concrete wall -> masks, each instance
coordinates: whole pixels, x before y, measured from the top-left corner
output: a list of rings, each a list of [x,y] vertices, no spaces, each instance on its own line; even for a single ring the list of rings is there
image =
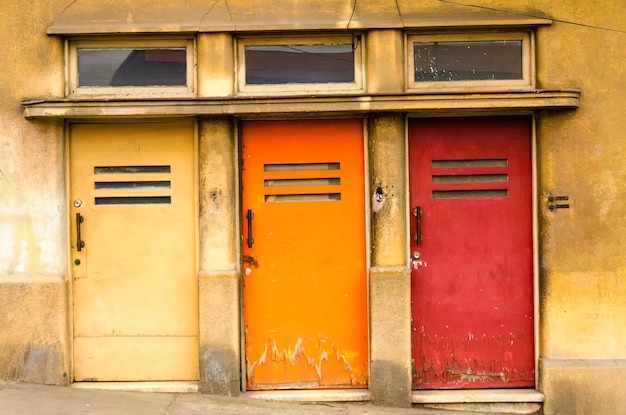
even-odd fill
[[[617,414],[626,412],[626,404],[621,397],[621,391],[626,389],[624,366],[626,355],[626,235],[626,150],[621,124],[624,120],[623,103],[626,98],[626,40],[625,27],[618,17],[626,11],[626,4],[618,1],[604,1],[599,3],[569,2],[545,2],[541,10],[562,20],[582,23],[597,27],[587,27],[559,22],[539,30],[537,35],[538,87],[576,87],[582,90],[580,109],[566,113],[542,113],[538,118],[538,142],[540,237],[540,285],[541,315],[540,338],[540,386],[546,395],[545,414]],[[547,193],[569,196],[570,209],[547,210]]]
[[[626,150],[623,129],[626,94],[626,29],[620,17],[626,15],[626,3],[618,0],[581,1],[513,0],[484,0],[476,3],[480,9],[455,2],[395,0],[356,2],[360,5],[353,14],[351,1],[332,0],[327,7],[338,12],[315,15],[322,28],[346,28],[349,21],[357,29],[378,18],[381,30],[365,29],[367,93],[392,94],[403,92],[404,75],[403,23],[474,15],[479,22],[486,10],[503,9],[514,13],[503,16],[544,15],[556,19],[551,25],[538,28],[536,37],[537,83],[538,88],[581,88],[581,108],[569,111],[541,111],[536,114],[538,185],[536,191],[539,226],[539,388],[546,394],[545,414],[626,413],[626,405],[618,396],[626,387],[626,174]],[[71,284],[67,274],[67,231],[64,138],[64,120],[57,119],[24,120],[20,100],[30,97],[64,97],[64,55],[62,38],[46,35],[46,30],[63,11],[96,6],[99,1],[83,0],[4,0],[3,11],[0,87],[0,241],[0,379],[67,385],[71,371]],[[370,272],[371,391],[374,402],[402,406],[410,405],[410,282],[406,268],[406,236],[405,114],[367,114],[370,191],[380,185],[386,193],[382,204],[370,204],[371,268]],[[233,395],[240,391],[240,290],[239,286],[236,122],[230,116],[199,119],[200,211],[200,388],[206,392]],[[234,93],[234,73],[227,64],[234,58],[233,37],[228,32],[198,35],[198,59],[207,64],[198,66],[198,95],[228,97]],[[258,15],[247,13],[247,0],[230,0],[231,12],[256,21],[282,14],[281,7],[264,4]],[[570,209],[548,210],[548,194],[569,196]],[[220,4],[204,22],[234,18]],[[189,1],[193,6],[202,10],[202,2]],[[134,9],[138,17],[146,7]]]
[[[23,117],[20,102],[25,96],[61,96],[63,92],[63,44],[61,40],[45,36],[44,31],[63,6],[59,4],[53,6],[43,1],[26,3],[14,0],[9,0],[2,5],[5,22],[0,27],[0,37],[3,43],[0,53],[3,68],[0,74],[0,199],[0,379],[55,384],[67,384],[69,377],[69,340],[66,252],[66,216],[63,120],[27,122]]]

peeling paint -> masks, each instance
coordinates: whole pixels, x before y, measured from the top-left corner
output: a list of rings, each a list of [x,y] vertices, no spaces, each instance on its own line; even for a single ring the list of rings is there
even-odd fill
[[[411,268],[416,271],[420,268],[418,267],[428,267],[428,263],[425,261],[414,259],[412,259],[411,262]]]
[[[533,385],[535,371],[531,356],[524,356],[523,351],[532,350],[532,336],[526,336],[518,339],[512,332],[507,336],[491,336],[484,334],[468,333],[463,337],[451,337],[433,334],[427,337],[422,326],[419,331],[420,338],[415,346],[420,348],[421,352],[414,364],[414,377],[419,380],[420,387],[430,388],[442,384],[455,385],[459,387],[475,387],[480,388],[505,383],[513,387]],[[474,350],[491,350],[494,352],[488,357],[483,353],[480,359]],[[515,364],[525,359],[530,363],[526,365]]]
[[[265,387],[272,384],[271,388],[281,388],[286,386],[279,384],[273,384],[271,377],[276,371],[293,373],[293,384],[304,384],[314,387],[345,387],[367,385],[367,368],[354,369],[347,356],[353,353],[339,351],[335,345],[326,338],[320,337],[314,341],[303,339],[299,337],[290,346],[280,347],[275,339],[268,339],[260,356],[255,360],[251,360],[248,352],[247,367],[248,382],[253,387]],[[288,380],[289,375],[285,375]]]

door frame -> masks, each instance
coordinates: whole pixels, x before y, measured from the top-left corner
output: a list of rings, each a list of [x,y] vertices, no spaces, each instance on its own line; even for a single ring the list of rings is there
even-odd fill
[[[236,166],[236,177],[237,195],[234,208],[235,216],[234,222],[239,242],[236,247],[238,274],[240,278],[239,293],[240,305],[239,309],[240,343],[240,361],[241,373],[240,380],[242,393],[247,392],[247,372],[244,311],[243,282],[243,250],[245,226],[242,220],[243,216],[243,193],[242,164],[243,160],[242,141],[243,121],[270,120],[274,121],[309,120],[325,121],[339,119],[360,119],[362,123],[363,157],[364,197],[364,207],[365,255],[365,274],[368,297],[367,304],[367,312],[370,317],[370,307],[369,294],[371,259],[371,224],[370,217],[371,213],[370,198],[369,150],[368,127],[367,116],[359,115],[354,116],[332,117],[266,117],[260,118],[254,117],[236,118],[234,129],[235,144],[237,149]],[[368,386],[370,381],[371,365],[371,324],[368,316],[367,330],[368,334]],[[266,393],[269,391],[254,391],[258,393]]]
[[[538,389],[539,376],[540,324],[539,263],[539,211],[538,207],[539,193],[538,195],[539,187],[537,173],[537,125],[535,112],[522,111],[522,112],[503,113],[497,112],[464,114],[456,113],[447,114],[440,116],[434,116],[433,114],[417,115],[410,114],[405,117],[405,154],[407,155],[405,168],[406,176],[406,191],[408,196],[410,190],[409,177],[409,169],[410,167],[408,155],[409,149],[409,119],[414,118],[424,118],[457,117],[465,116],[478,117],[486,117],[503,115],[520,116],[529,116],[531,124],[530,131],[531,175],[531,201],[532,253],[533,308],[534,340],[534,362],[535,370],[534,379],[535,389]],[[412,216],[409,197],[407,197],[406,214],[406,233],[411,239],[410,228],[411,218]],[[410,248],[411,242],[409,238],[406,242],[406,258],[410,258]]]
[[[183,118],[171,118],[147,119],[141,118],[129,120],[125,119],[101,119],[97,118],[81,119],[65,119],[63,127],[64,159],[64,168],[65,180],[64,187],[66,204],[65,208],[66,226],[65,238],[66,244],[66,263],[68,280],[67,305],[67,323],[68,331],[67,335],[69,367],[68,380],[70,384],[74,382],[74,281],[72,270],[72,235],[71,207],[72,203],[71,196],[71,177],[70,160],[71,124],[147,124],[181,122],[187,121],[193,123],[193,146],[194,198],[193,202],[194,216],[193,220],[194,234],[195,274],[196,282],[199,286],[199,256],[200,252],[199,224],[199,141],[198,120],[194,117],[185,117]],[[197,337],[200,341],[200,332]],[[200,295],[199,287],[197,293]],[[200,356],[196,356],[199,361]]]

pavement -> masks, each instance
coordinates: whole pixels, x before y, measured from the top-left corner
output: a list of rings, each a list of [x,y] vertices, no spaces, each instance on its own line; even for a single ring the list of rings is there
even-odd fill
[[[395,408],[375,406],[366,402],[347,403],[333,402],[277,402],[254,398],[246,394],[235,397],[229,397],[191,393],[161,393],[84,389],[73,387],[38,385],[0,382],[0,415],[201,415],[228,415],[239,414],[270,415],[410,415],[462,415],[470,412],[464,412],[417,408]]]

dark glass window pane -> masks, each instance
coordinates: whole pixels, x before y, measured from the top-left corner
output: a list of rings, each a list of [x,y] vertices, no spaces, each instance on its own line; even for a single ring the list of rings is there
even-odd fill
[[[522,79],[522,40],[496,40],[492,41],[414,42],[414,61],[415,65],[414,78],[415,82],[474,80],[503,80]]]
[[[78,60],[78,84],[82,87],[133,86],[183,86],[187,85],[186,62],[186,48],[122,48],[88,49],[77,50]]]
[[[298,83],[323,83],[354,82],[354,53],[352,44],[343,44],[339,45],[312,45],[274,46],[245,46],[246,84],[275,84]]]

